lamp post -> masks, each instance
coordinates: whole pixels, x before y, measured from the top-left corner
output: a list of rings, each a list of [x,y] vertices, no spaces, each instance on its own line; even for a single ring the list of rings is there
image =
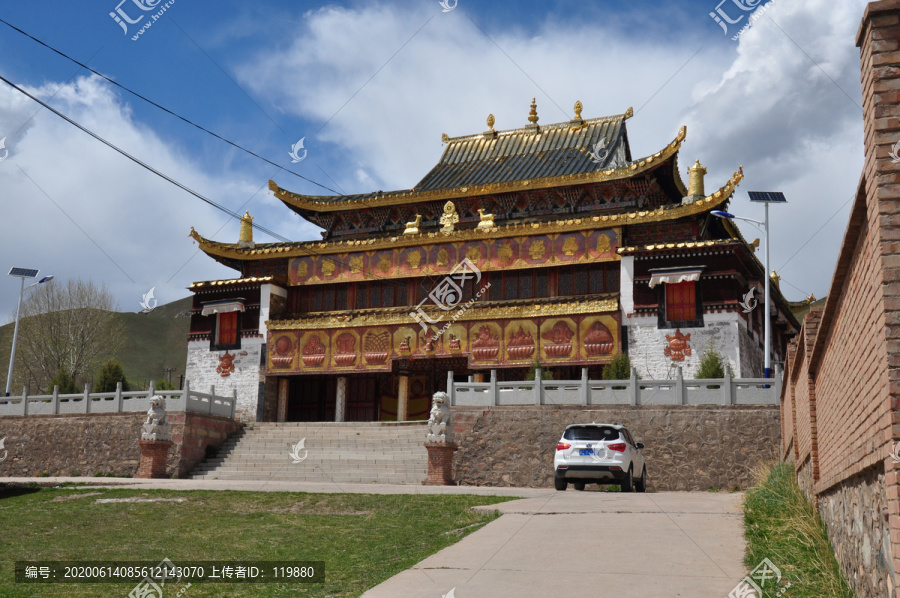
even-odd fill
[[[14,365],[16,345],[21,307],[21,302],[25,291],[39,284],[53,280],[53,275],[45,276],[35,283],[26,288],[24,284],[26,278],[35,278],[40,270],[13,267],[7,275],[21,278],[19,297],[17,305],[16,314],[8,374],[6,383],[5,396],[10,396]]]
[[[721,218],[744,220],[764,227],[765,245],[765,263],[764,282],[765,286],[764,297],[765,303],[764,326],[764,378],[772,378],[771,359],[771,318],[770,295],[770,270],[769,223],[768,211],[769,203],[787,203],[782,192],[749,192],[751,201],[765,204],[765,221],[760,221],[734,215],[728,212],[718,210],[710,211],[711,215]]]

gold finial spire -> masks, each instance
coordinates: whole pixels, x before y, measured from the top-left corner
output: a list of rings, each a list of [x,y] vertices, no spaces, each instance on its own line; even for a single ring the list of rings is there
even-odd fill
[[[773,269],[770,275],[771,282],[775,284],[776,287],[780,288],[779,284],[780,280],[780,277],[774,269]]]
[[[245,213],[240,219],[239,246],[253,246],[252,223],[253,218],[252,218],[247,210]]]
[[[808,303],[811,303],[816,301],[816,299],[813,293],[809,293],[811,294],[804,300]]]
[[[699,160],[696,160],[694,165],[688,169],[689,175],[688,197],[705,197],[704,186],[704,176],[708,170],[700,164]]]
[[[582,101],[578,100],[577,100],[574,105],[574,109],[575,117],[576,120],[582,120],[581,113],[583,109]]]
[[[532,125],[536,125],[539,119],[536,108],[536,98],[533,98],[532,102],[530,106],[530,110],[528,120]]]
[[[487,119],[486,123],[489,129],[489,130],[494,131],[495,118],[493,114],[489,114],[487,118]]]

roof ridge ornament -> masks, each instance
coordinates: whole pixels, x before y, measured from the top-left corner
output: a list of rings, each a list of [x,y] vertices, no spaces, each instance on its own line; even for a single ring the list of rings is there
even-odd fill
[[[536,98],[533,98],[530,107],[528,118],[529,124],[525,126],[527,130],[528,129],[538,131],[539,127],[538,123],[539,117],[537,113]]]
[[[633,107],[629,106],[625,113],[623,115],[623,120],[626,120],[633,117],[634,115]]]
[[[492,137],[497,137],[498,133],[494,127],[495,122],[495,118],[492,113],[487,116],[486,122],[488,129],[484,133],[485,136]]]
[[[575,129],[580,127],[585,126],[585,122],[581,115],[583,109],[583,105],[580,100],[576,100],[574,106],[574,110],[575,116],[570,122],[571,128]]]

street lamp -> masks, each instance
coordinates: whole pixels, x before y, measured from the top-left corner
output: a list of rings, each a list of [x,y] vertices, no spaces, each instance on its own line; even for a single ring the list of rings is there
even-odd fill
[[[20,292],[17,305],[9,368],[5,392],[5,396],[10,396],[14,365],[16,345],[21,307],[21,303],[25,290],[29,289],[39,284],[53,280],[53,275],[45,276],[35,283],[26,288],[24,286],[25,278],[35,278],[40,270],[24,268],[12,267],[8,274],[9,276],[20,277],[21,281],[20,288]]]
[[[714,216],[726,219],[736,219],[746,221],[764,226],[765,246],[765,265],[764,280],[765,286],[764,343],[765,347],[764,364],[764,378],[772,378],[771,359],[771,340],[770,287],[769,262],[770,258],[769,237],[769,222],[768,211],[769,203],[786,203],[786,199],[782,192],[749,192],[750,202],[765,203],[765,218],[764,222],[734,215],[728,212],[717,210],[709,212]]]

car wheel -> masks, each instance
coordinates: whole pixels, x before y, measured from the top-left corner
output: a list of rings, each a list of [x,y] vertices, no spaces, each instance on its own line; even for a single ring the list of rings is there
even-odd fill
[[[566,491],[568,483],[564,478],[556,477],[555,476],[554,481],[555,490],[560,491]]]
[[[585,483],[583,482],[574,482],[573,485],[575,490],[578,491],[583,491],[585,488]]]
[[[633,474],[633,470],[632,466],[630,466],[625,479],[621,483],[621,492],[633,492],[634,488]]]
[[[646,483],[647,477],[646,468],[644,465],[641,476],[639,480],[635,481],[635,488],[637,492],[646,492]]]

